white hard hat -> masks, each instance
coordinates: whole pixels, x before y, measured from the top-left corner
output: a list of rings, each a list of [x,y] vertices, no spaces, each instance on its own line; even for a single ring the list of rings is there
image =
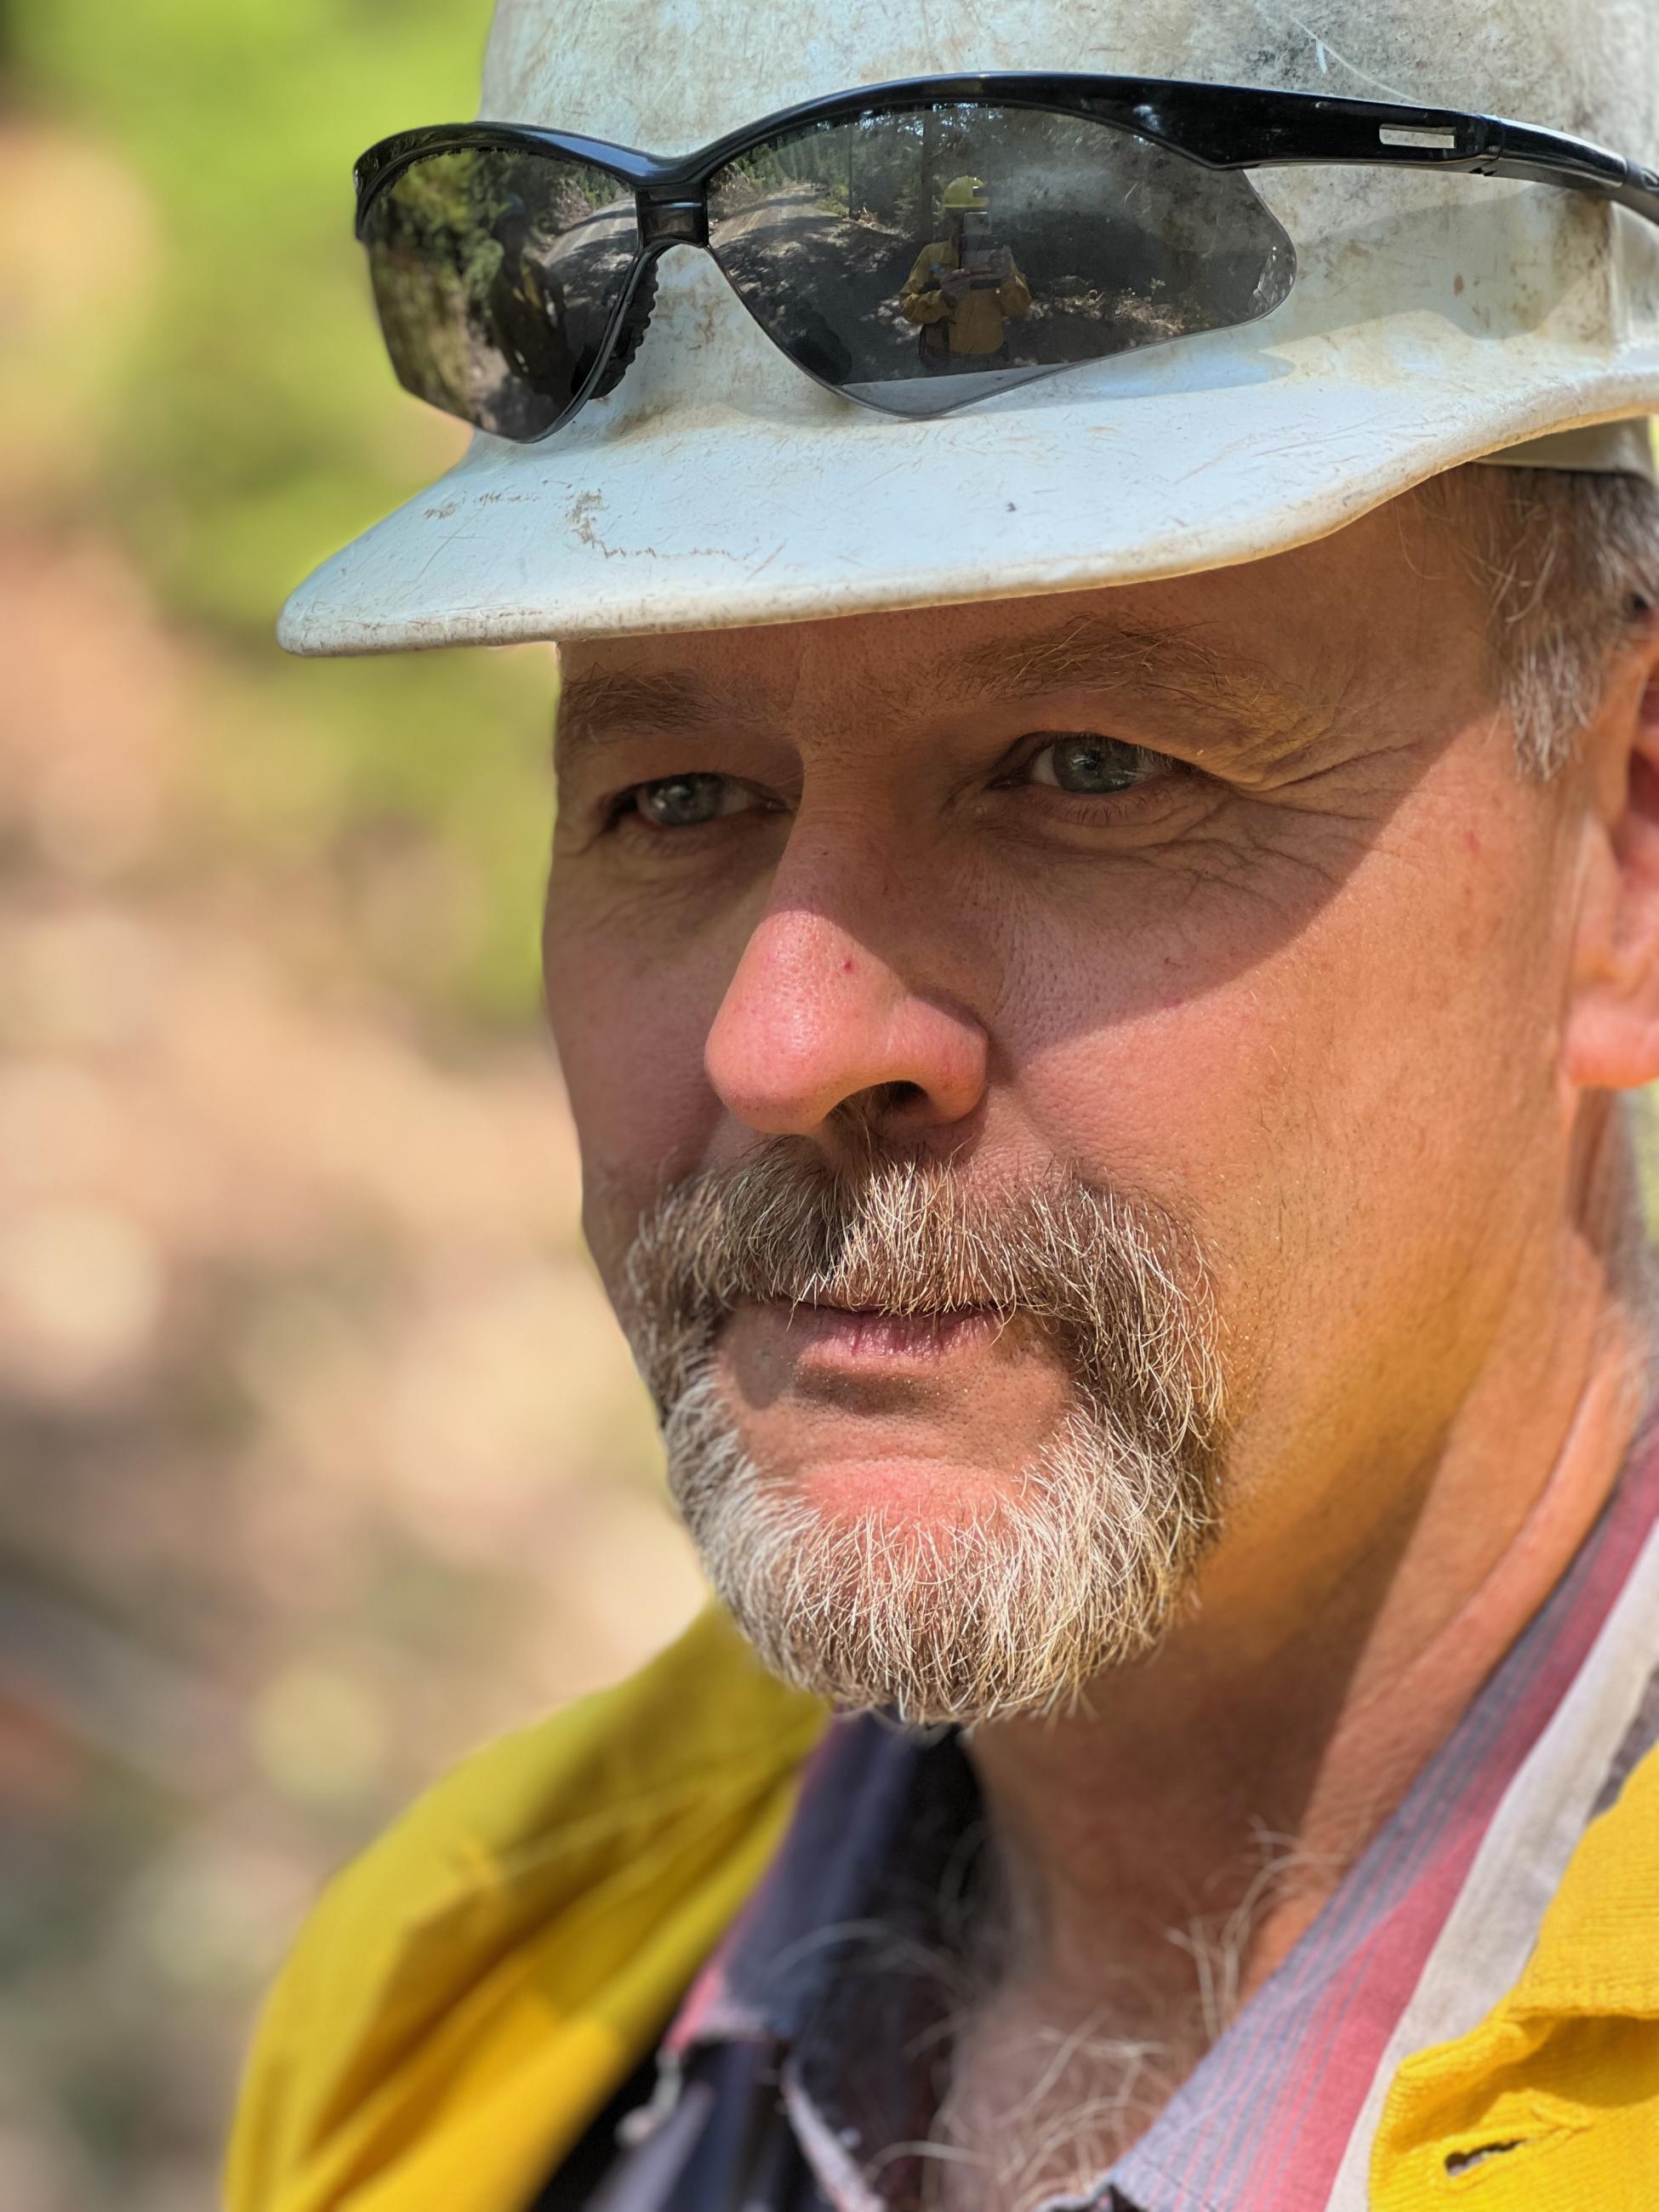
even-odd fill
[[[1659,228],[1607,199],[1538,183],[1434,171],[1322,166],[1251,173],[1295,243],[1299,273],[1287,299],[1260,321],[1071,368],[936,420],[881,416],[814,383],[765,337],[706,252],[676,245],[659,263],[657,301],[643,343],[617,387],[540,442],[520,445],[480,432],[458,467],[325,564],[289,601],[279,635],[291,651],[331,653],[744,624],[1161,578],[1255,558],[1320,537],[1438,471],[1499,453],[1571,468],[1648,466],[1644,416],[1659,410]],[[752,0],[499,0],[485,65],[483,114],[676,155],[802,100],[918,74],[1047,69],[1174,77],[1467,108],[1577,134],[1648,164],[1659,154],[1659,0],[1001,0],[995,9],[926,9],[902,0],[843,0],[801,25]]]

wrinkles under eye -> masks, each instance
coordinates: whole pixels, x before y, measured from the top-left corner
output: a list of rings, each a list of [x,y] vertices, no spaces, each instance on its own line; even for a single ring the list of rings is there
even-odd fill
[[[1074,796],[1119,796],[1176,773],[1180,764],[1162,754],[1120,739],[1092,733],[1069,733],[1050,738],[1026,758],[1024,781]]]

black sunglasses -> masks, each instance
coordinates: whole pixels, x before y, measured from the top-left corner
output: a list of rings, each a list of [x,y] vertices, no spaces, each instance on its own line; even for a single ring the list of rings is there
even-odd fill
[[[935,416],[1063,368],[1259,319],[1285,299],[1297,274],[1294,245],[1244,173],[1249,168],[1314,162],[1436,168],[1549,183],[1601,195],[1659,224],[1659,173],[1585,141],[1488,116],[1322,95],[1106,75],[1012,73],[908,79],[798,104],[678,160],[554,131],[486,122],[407,131],[377,143],[356,164],[357,234],[368,249],[379,317],[399,380],[416,395],[495,434],[526,442],[545,436],[618,381],[645,332],[660,253],[681,242],[707,248],[768,337],[820,384],[890,414]]]

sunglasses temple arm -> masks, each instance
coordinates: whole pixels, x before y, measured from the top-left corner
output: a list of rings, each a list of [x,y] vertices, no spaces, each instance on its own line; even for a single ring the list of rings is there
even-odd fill
[[[1659,173],[1634,163],[1621,164],[1626,173],[1622,181],[1565,171],[1550,163],[1520,156],[1481,165],[1483,173],[1526,181],[1545,181],[1611,199],[1650,223],[1659,226]]]
[[[1315,116],[1300,110],[1288,126],[1284,116],[1253,117],[1245,128],[1218,129],[1212,112],[1173,112],[1168,101],[1150,136],[1210,166],[1235,169],[1317,165],[1404,167],[1492,175],[1572,189],[1613,199],[1650,222],[1659,225],[1659,170],[1620,157],[1599,145],[1533,126],[1455,112],[1389,107],[1375,103],[1321,102]],[[1147,118],[1143,109],[1130,125],[1146,130]]]
[[[1659,225],[1659,172],[1618,155],[1600,146],[1522,125],[1492,120],[1486,125],[1490,138],[1477,165],[1483,173],[1519,180],[1547,182],[1609,198],[1649,222]]]
[[[1553,154],[1504,153],[1470,156],[1374,145],[1361,150],[1300,154],[1277,149],[1264,155],[1237,156],[1218,166],[1244,169],[1325,165],[1404,167],[1446,170],[1459,173],[1480,174],[1564,187],[1614,201],[1650,223],[1659,226],[1659,171],[1606,155],[1595,167],[1578,159],[1563,159]]]

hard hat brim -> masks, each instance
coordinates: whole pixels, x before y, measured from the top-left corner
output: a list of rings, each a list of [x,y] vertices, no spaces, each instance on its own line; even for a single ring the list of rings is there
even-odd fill
[[[540,444],[519,446],[480,434],[459,466],[321,566],[289,599],[278,632],[289,652],[321,655],[737,626],[1150,580],[1245,562],[1321,538],[1433,474],[1533,436],[1659,410],[1659,325],[1627,325],[1615,344],[1587,345],[1572,307],[1521,321],[1500,295],[1508,262],[1498,236],[1485,303],[1455,294],[1448,266],[1444,303],[1402,295],[1400,312],[1345,322],[1314,284],[1299,312],[1060,374],[941,419],[884,417],[819,387],[778,356],[706,257],[678,248],[663,262],[657,317],[617,391]],[[1535,241],[1516,240],[1519,265],[1536,267]],[[1572,220],[1631,222],[1589,209]]]

